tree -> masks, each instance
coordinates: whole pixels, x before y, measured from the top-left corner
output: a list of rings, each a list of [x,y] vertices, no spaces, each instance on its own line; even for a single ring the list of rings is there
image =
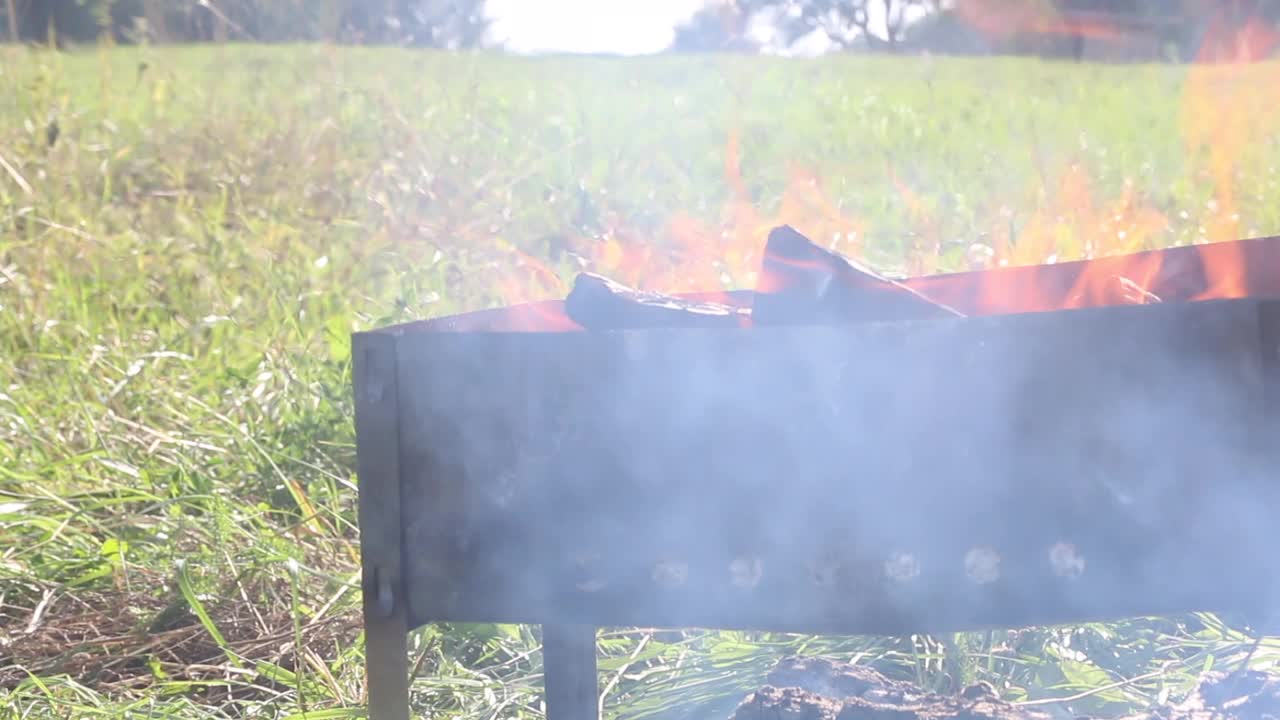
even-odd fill
[[[684,24],[676,28],[675,36],[671,49],[675,52],[743,51],[758,51],[758,47],[746,34],[746,19],[732,1],[724,3],[708,5],[694,15]]]
[[[342,15],[342,30],[347,36],[366,42],[389,42],[421,46],[455,48],[477,47],[481,44],[489,24],[483,10],[484,0],[384,0],[377,2],[366,0],[345,0],[345,11]]]
[[[489,23],[483,12],[484,0],[41,0],[35,1],[5,0],[14,10],[16,22],[3,23],[17,28],[20,38],[42,42],[51,28],[59,39],[89,43],[106,31],[123,43],[139,39],[138,27],[146,28],[142,37],[171,42],[217,41],[227,39],[272,42],[336,40],[456,48],[480,46]]]
[[[6,0],[6,22],[11,42],[17,43],[19,39],[18,14],[16,0]]]
[[[817,31],[836,47],[847,48],[860,40],[874,46],[887,46],[892,49],[903,39],[903,34],[912,16],[939,10],[941,0],[735,0],[734,5],[747,17],[767,16],[788,45]],[[882,19],[883,27],[872,21],[877,14]]]

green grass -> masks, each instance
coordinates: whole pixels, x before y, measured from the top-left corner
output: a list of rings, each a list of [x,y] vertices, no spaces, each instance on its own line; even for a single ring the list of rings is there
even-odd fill
[[[206,47],[91,50],[69,55],[0,49],[0,545],[0,717],[108,717],[355,716],[362,702],[348,341],[353,330],[500,304],[555,289],[518,270],[519,250],[570,278],[576,267],[558,248],[590,254],[594,237],[674,248],[669,220],[684,214],[746,248],[763,242],[754,224],[789,217],[821,238],[833,228],[858,231],[844,246],[889,271],[960,268],[969,243],[988,242],[1022,259],[1077,255],[1144,212],[1161,222],[1116,249],[1192,241],[1232,220],[1243,234],[1280,233],[1277,137],[1241,120],[1249,154],[1228,158],[1230,196],[1211,149],[1191,147],[1180,119],[1187,69],[1167,66],[1080,66],[1021,60],[835,58],[816,61],[698,57],[633,60],[461,56],[382,49]],[[1208,616],[941,638],[814,638],[771,634],[611,631],[601,641],[609,713],[723,716],[783,653],[808,652],[860,659],[944,690],[954,677],[991,679],[1011,699],[1065,695],[1164,668],[1166,673],[1088,698],[1076,711],[1118,711],[1183,691],[1196,670],[1240,660],[1246,638]],[[427,627],[413,634],[414,704],[430,717],[537,717],[540,674],[537,635],[527,626]],[[743,198],[724,177],[726,140],[740,138]],[[822,205],[790,172],[798,167],[819,177]],[[1261,65],[1240,76],[1262,88],[1278,67]],[[690,253],[685,239],[682,273],[716,255]],[[749,284],[744,261],[725,282]],[[1088,180],[1065,197],[1062,177]],[[1269,644],[1254,659],[1270,664],[1276,652]]]

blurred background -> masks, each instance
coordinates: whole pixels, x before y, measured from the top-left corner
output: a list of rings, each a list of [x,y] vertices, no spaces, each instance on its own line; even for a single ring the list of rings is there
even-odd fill
[[[5,28],[12,40],[44,41],[52,31],[65,42],[93,42],[104,32],[123,42],[313,42],[368,43],[456,49],[493,48],[516,52],[589,52],[627,54],[707,50],[811,55],[856,50],[964,53],[1012,52],[1076,58],[1193,58],[1211,23],[1223,21],[1241,26],[1251,19],[1275,20],[1276,3],[1259,0],[900,0],[663,0],[651,4],[552,0],[536,4],[506,0],[284,0],[275,3],[258,0],[6,0]]]

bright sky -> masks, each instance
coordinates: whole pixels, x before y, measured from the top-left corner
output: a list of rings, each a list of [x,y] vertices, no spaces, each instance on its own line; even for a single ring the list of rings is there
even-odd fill
[[[658,52],[668,47],[673,40],[675,27],[689,18],[705,4],[706,0],[486,0],[486,13],[493,20],[492,31],[496,39],[504,41],[507,49],[518,52],[559,52],[641,54]]]
[[[689,19],[701,8],[717,0],[485,0],[485,12],[492,21],[491,37],[512,52],[615,53],[629,55],[655,53],[667,49],[673,40],[676,27]],[[825,36],[810,36],[790,49],[801,54],[818,54],[829,48]],[[777,34],[767,22],[763,27],[754,23],[747,33],[767,48],[772,48]],[[883,32],[883,4],[871,2],[868,7],[872,32]]]

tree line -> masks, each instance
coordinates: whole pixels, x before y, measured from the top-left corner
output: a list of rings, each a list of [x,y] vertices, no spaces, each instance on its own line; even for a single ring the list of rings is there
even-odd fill
[[[814,36],[829,49],[926,50],[941,52],[1017,52],[1081,55],[1083,36],[1041,34],[1029,43],[1010,35],[994,39],[972,21],[976,14],[996,23],[1027,15],[1030,10],[1084,18],[1083,27],[1102,20],[1119,24],[1129,37],[1157,48],[1172,48],[1185,58],[1199,48],[1210,17],[1230,17],[1239,23],[1264,16],[1273,28],[1280,19],[1280,0],[713,0],[677,30],[671,50],[757,52],[763,49],[749,29],[764,24],[772,30],[775,45],[785,47]],[[404,45],[441,48],[472,48],[484,46],[489,25],[484,0],[4,0],[0,37],[30,42],[88,43],[107,35],[119,42],[325,42]]]
[[[0,20],[9,39],[40,43],[52,38],[77,43],[91,42],[107,34],[120,42],[192,42],[237,40],[259,42],[330,41],[364,43],[391,43],[438,47],[475,47],[482,44],[488,26],[483,0],[0,0],[8,4],[6,16]],[[887,21],[887,43],[900,41],[909,11],[920,8],[937,10],[942,0],[722,0],[710,3],[680,30],[675,47],[712,45],[741,36],[748,19],[766,14],[783,35],[794,38],[815,29],[843,42],[856,33],[867,34],[871,3],[879,4]]]
[[[479,46],[488,26],[483,10],[484,0],[0,0],[6,4],[0,22],[8,39],[29,42],[88,43],[108,35],[118,42],[206,42],[210,41],[297,42],[325,41],[378,44],[382,43],[451,48]]]

